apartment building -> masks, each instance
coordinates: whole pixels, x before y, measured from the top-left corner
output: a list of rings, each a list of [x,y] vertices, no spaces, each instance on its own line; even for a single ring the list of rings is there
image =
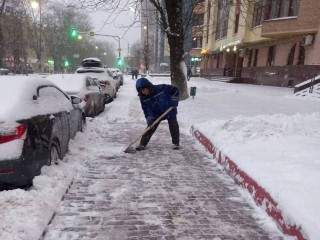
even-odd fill
[[[201,74],[206,77],[221,76],[232,76],[236,81],[276,86],[293,86],[320,73],[320,37],[318,33],[320,29],[320,0],[236,0],[232,1],[226,0],[205,0],[205,24],[203,32]]]

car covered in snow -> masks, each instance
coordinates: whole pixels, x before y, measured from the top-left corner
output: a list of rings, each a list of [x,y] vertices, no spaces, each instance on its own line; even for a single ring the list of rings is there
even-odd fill
[[[84,121],[82,109],[79,106],[81,99],[76,97],[69,98],[61,89],[51,82],[42,78],[22,76],[6,76],[1,79],[0,84],[0,188],[4,188],[29,185],[35,176],[39,175],[43,166],[58,162],[57,160],[63,158],[67,151],[69,140],[75,136],[77,132],[83,128]]]
[[[76,96],[82,99],[81,106],[83,109],[86,117],[94,117],[105,110],[105,96],[99,84],[96,83],[95,79],[91,77],[86,75],[70,74],[55,74],[47,76],[47,79],[55,84],[70,96]]]
[[[109,74],[105,68],[101,67],[80,67],[76,70],[76,74],[81,75],[88,76],[95,80],[101,87],[101,89],[105,96],[105,103],[107,103],[113,101],[113,99],[117,97],[117,91],[118,89],[117,84],[117,80],[113,79],[113,77]]]
[[[107,71],[108,69],[111,73],[112,71],[112,75],[117,77],[117,79],[119,82],[119,87],[123,85],[123,79],[124,81],[123,76],[123,75],[121,71],[117,68],[107,68]]]
[[[4,68],[0,68],[0,75],[12,75],[12,72],[8,69]]]

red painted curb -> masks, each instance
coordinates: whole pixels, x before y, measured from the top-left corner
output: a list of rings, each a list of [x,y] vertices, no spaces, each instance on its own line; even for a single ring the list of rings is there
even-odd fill
[[[302,233],[301,227],[297,227],[296,225],[291,225],[285,222],[283,216],[281,212],[277,207],[277,203],[266,190],[262,187],[253,179],[240,169],[238,168],[237,164],[233,162],[230,158],[226,156],[218,149],[212,144],[210,140],[203,135],[199,130],[196,130],[192,125],[191,132],[208,151],[208,152],[212,154],[214,159],[216,159],[219,164],[223,166],[225,170],[234,180],[237,184],[244,188],[248,190],[253,197],[256,203],[264,208],[268,215],[274,219],[280,228],[284,233],[297,238],[297,240],[306,240]]]

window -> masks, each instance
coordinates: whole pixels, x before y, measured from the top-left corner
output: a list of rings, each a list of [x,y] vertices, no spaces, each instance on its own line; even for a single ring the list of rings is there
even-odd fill
[[[209,40],[209,28],[210,24],[211,12],[211,3],[212,2],[208,1],[207,10],[207,21],[206,26],[207,24],[206,31],[206,44],[208,44]]]
[[[247,67],[251,67],[252,58],[253,52],[253,51],[251,48],[249,51],[248,60]]]
[[[38,89],[38,97],[39,95],[38,102],[37,112],[38,114],[49,113],[54,113],[64,111],[69,111],[73,109],[73,107],[69,99],[65,94],[55,87],[53,86],[39,86]]]
[[[294,58],[296,45],[295,43],[290,50],[289,52],[287,61],[287,65],[293,65],[294,61]]]
[[[262,18],[263,6],[264,6],[263,3],[265,1],[261,0],[259,1],[254,4],[253,19],[252,23],[252,27],[254,27],[258,26],[262,24],[263,16]]]
[[[256,67],[257,65],[259,50],[260,49],[255,49],[254,52],[254,58],[253,67]]]
[[[204,14],[196,14],[198,15],[194,15],[193,18],[193,26],[202,26],[204,23]]]
[[[238,33],[239,23],[240,14],[235,14],[235,23],[234,34],[237,34]]]
[[[275,46],[270,46],[268,51],[267,66],[273,66],[274,64],[275,54],[276,50],[276,46],[274,45]]]
[[[229,10],[230,6],[229,1],[225,0],[222,0],[218,2],[218,9],[217,20],[216,35],[216,39],[219,39],[227,36],[228,24],[229,14]]]
[[[204,38],[200,37],[195,37],[192,42],[192,48],[202,48],[202,39]]]
[[[235,13],[235,21],[234,34],[237,34],[238,32],[239,27],[240,13],[241,10],[240,7],[241,0],[237,0],[236,4]]]
[[[300,3],[300,0],[267,0],[266,7],[265,18],[268,19],[280,18],[284,17],[297,16]]]

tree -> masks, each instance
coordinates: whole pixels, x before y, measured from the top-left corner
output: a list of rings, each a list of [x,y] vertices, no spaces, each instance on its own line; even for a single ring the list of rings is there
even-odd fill
[[[1,68],[5,67],[3,65],[4,51],[4,44],[3,27],[3,23],[2,25],[3,19],[3,14],[6,1],[7,0],[3,0],[1,1],[0,2],[0,68]]]
[[[154,7],[156,12],[159,17],[159,21],[157,22],[166,34],[168,40],[170,51],[171,77],[171,83],[179,88],[181,100],[188,98],[187,82],[186,73],[186,68],[184,60],[184,54],[183,45],[185,36],[184,27],[186,23],[183,19],[187,19],[188,23],[190,21],[192,10],[188,9],[188,13],[183,15],[183,8],[184,0],[107,0],[103,1],[97,0],[68,0],[74,4],[90,11],[100,10],[102,9],[110,14],[108,18],[109,19],[111,15],[116,15],[123,11],[127,11],[129,7],[140,10],[144,1],[149,1]],[[140,20],[140,16],[139,11],[135,11],[137,15],[133,20],[132,24],[128,27],[132,26]],[[190,6],[194,6],[199,0],[190,0]],[[144,46],[144,52],[149,53],[148,46]],[[149,55],[145,60],[149,63]]]

